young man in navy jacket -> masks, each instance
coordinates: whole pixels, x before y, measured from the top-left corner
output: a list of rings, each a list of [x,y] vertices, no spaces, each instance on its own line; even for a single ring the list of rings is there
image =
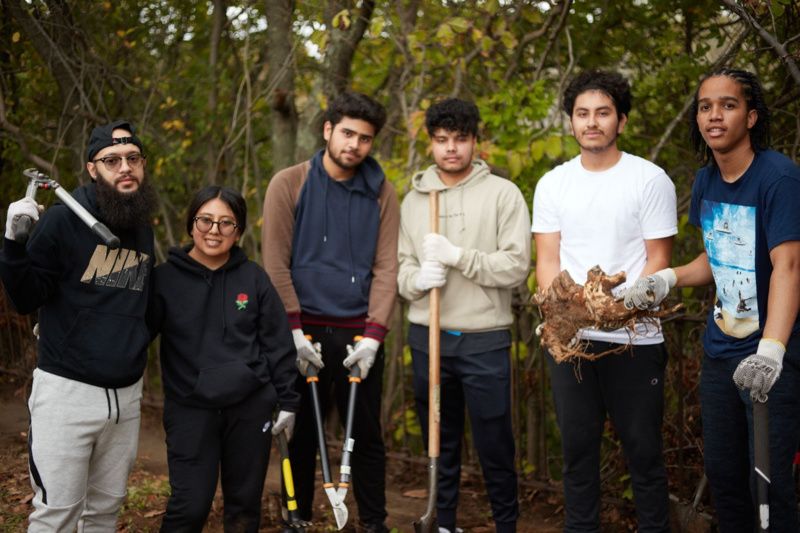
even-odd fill
[[[323,129],[326,146],[307,161],[278,172],[270,182],[265,196],[262,247],[263,263],[286,308],[297,351],[297,366],[304,375],[309,364],[319,369],[320,397],[324,405],[333,386],[341,420],[346,416],[349,367],[358,363],[362,378],[357,401],[353,434],[356,444],[352,461],[353,486],[361,523],[368,531],[385,532],[385,453],[380,424],[382,381],[384,358],[382,343],[389,326],[396,295],[399,205],[394,187],[385,177],[379,163],[369,156],[375,138],[385,122],[385,109],[369,97],[356,93],[344,93],[330,103]],[[316,449],[314,421],[304,376],[298,376],[297,387],[303,396],[297,418],[297,429],[290,448],[301,518],[311,520]],[[353,353],[348,356],[346,345],[355,345]],[[321,357],[311,344],[321,344]],[[354,336],[364,337],[356,343]]]

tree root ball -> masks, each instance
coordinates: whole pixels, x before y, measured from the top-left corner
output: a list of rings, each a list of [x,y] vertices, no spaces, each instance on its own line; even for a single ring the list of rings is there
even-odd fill
[[[532,296],[532,300],[539,308],[545,321],[537,329],[541,344],[554,358],[557,363],[579,358],[594,360],[612,353],[618,353],[627,349],[627,345],[600,353],[585,353],[588,341],[578,341],[576,335],[581,328],[594,328],[610,332],[627,326],[632,331],[635,323],[651,321],[673,315],[683,308],[682,304],[656,311],[652,310],[626,309],[622,300],[618,300],[612,293],[612,289],[623,283],[627,279],[624,271],[613,275],[607,275],[598,265],[588,271],[586,285],[577,285],[565,269],[558,275],[547,290],[538,292]]]

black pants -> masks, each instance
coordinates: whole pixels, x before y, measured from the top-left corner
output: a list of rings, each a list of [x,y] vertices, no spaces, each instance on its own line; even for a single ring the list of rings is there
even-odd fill
[[[257,532],[259,528],[262,492],[268,464],[272,433],[264,426],[271,420],[277,397],[274,387],[270,384],[255,392],[237,405],[221,409],[203,409],[184,406],[165,398],[164,414],[171,493],[161,528],[161,532],[201,532],[205,524],[214,496],[220,471],[224,505],[224,527],[226,532]]]
[[[667,354],[663,344],[638,346],[619,354],[607,355],[595,361],[580,360],[578,370],[570,363],[556,364],[551,356],[547,355],[557,417],[562,439],[565,506],[565,532],[600,532],[600,445],[607,413],[621,441],[632,483],[639,532],[669,532],[669,507],[667,481],[662,452],[663,382]],[[588,350],[594,354],[618,346],[594,341]]]
[[[364,524],[383,524],[387,516],[385,494],[385,451],[380,422],[384,353],[382,345],[367,378],[359,383],[353,428],[354,447],[351,458],[353,492],[358,508],[360,521]],[[303,376],[299,375],[296,386],[302,397],[294,434],[289,447],[299,513],[302,519],[311,521],[316,466],[317,436],[309,386]],[[322,413],[325,418],[329,408],[328,401],[332,387],[340,419],[343,425],[346,419],[349,388],[348,376],[350,372],[341,364],[347,355],[346,344],[354,345],[353,336],[361,333],[358,329],[309,326],[303,328],[305,333],[311,335],[314,342],[321,342],[324,366],[319,375],[318,387]],[[338,482],[338,465],[330,464],[334,483]]]
[[[440,451],[437,502],[437,517],[439,525],[451,531],[455,530],[461,468],[461,447],[465,424],[465,405],[469,413],[474,446],[478,454],[497,532],[506,533],[515,531],[518,516],[517,479],[514,462],[515,448],[512,427],[510,397],[510,369],[509,352],[506,348],[482,353],[441,357],[440,402]],[[428,429],[428,352],[412,349],[415,399],[426,445]]]

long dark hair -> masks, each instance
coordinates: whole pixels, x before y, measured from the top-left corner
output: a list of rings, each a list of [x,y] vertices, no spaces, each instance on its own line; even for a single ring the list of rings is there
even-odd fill
[[[744,94],[748,112],[755,109],[757,113],[757,120],[753,127],[748,131],[753,151],[758,152],[770,147],[770,114],[764,96],[763,88],[758,78],[755,74],[744,70],[727,67],[723,67],[713,71],[702,78],[696,89],[690,112],[690,128],[691,140],[697,154],[703,164],[716,164],[711,148],[705,142],[697,122],[699,89],[706,80],[719,76],[729,77],[740,85]]]
[[[194,218],[199,210],[204,204],[213,199],[218,198],[227,204],[233,213],[236,220],[238,233],[242,235],[246,228],[247,222],[247,209],[246,202],[240,193],[232,188],[214,185],[201,188],[194,196],[191,201],[187,212],[186,227],[187,233],[191,235],[194,222]]]

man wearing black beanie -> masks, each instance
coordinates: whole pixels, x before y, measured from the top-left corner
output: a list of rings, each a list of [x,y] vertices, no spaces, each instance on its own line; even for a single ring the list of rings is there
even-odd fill
[[[115,531],[117,514],[126,494],[127,478],[135,459],[138,441],[142,379],[149,336],[145,321],[148,279],[152,268],[153,234],[148,220],[155,204],[155,193],[145,178],[145,156],[142,143],[129,121],[118,121],[94,128],[88,144],[86,167],[93,181],[73,191],[74,198],[121,239],[119,249],[109,249],[70,209],[58,203],[39,216],[39,208],[30,197],[9,204],[3,249],[0,253],[0,277],[10,300],[20,314],[39,311],[38,360],[30,396],[29,467],[34,496],[29,531]],[[18,242],[19,222],[23,215],[37,222],[27,243]]]

